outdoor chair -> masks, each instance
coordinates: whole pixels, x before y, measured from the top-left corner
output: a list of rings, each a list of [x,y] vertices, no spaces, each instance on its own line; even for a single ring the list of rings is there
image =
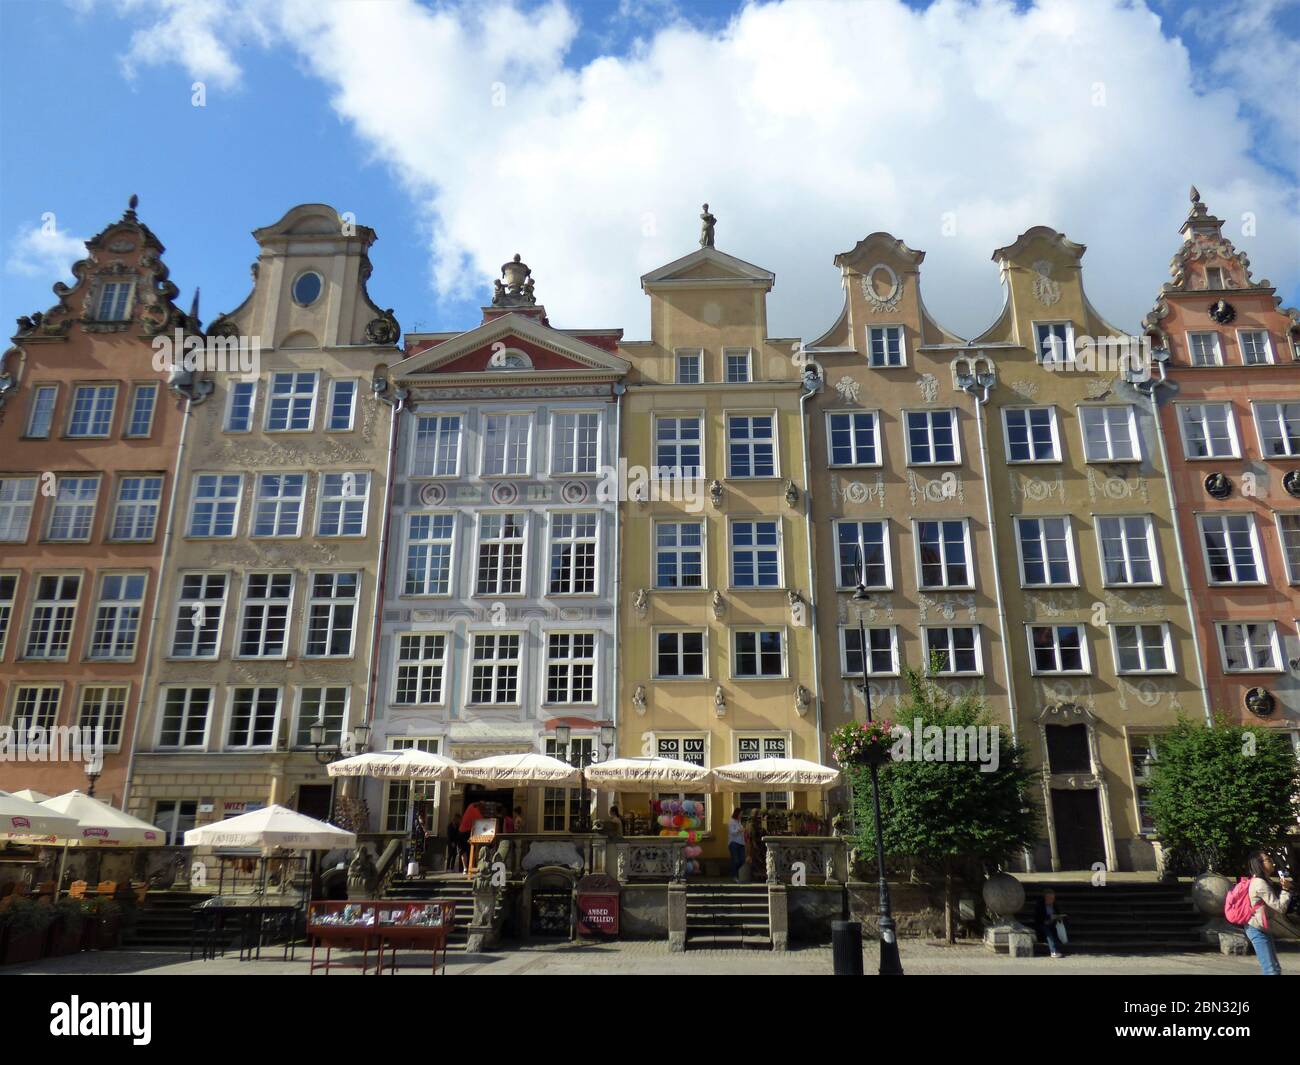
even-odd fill
[[[106,881],[100,881],[96,887],[96,894],[103,897],[112,898],[115,894],[117,890],[117,883],[113,881]]]
[[[78,880],[72,882],[68,890],[68,894],[70,898],[81,899],[85,897],[88,886],[86,880]]]
[[[38,883],[38,894],[41,896],[54,896],[57,892],[57,886],[55,880],[49,880]]]

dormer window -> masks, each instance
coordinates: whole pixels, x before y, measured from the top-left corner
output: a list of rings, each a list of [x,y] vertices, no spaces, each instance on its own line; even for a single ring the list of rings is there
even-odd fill
[[[100,291],[95,320],[102,321],[127,321],[132,282],[108,282],[103,285]]]
[[[1223,268],[1219,267],[1206,267],[1206,279],[1207,289],[1214,290],[1218,290],[1226,288],[1225,277]]]

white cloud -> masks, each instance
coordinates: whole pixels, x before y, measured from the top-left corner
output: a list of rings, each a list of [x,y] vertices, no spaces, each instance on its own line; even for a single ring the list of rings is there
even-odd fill
[[[22,276],[72,280],[71,267],[73,263],[87,256],[84,237],[76,237],[58,228],[52,215],[41,221],[20,228],[10,243],[6,271]]]
[[[178,62],[194,74],[239,81],[238,49],[267,43],[296,53],[374,154],[391,165],[424,213],[431,267],[439,295],[483,297],[500,264],[518,250],[535,270],[538,293],[559,325],[622,325],[631,337],[647,335],[647,306],[636,277],[694,247],[701,201],[719,217],[718,247],[777,271],[769,323],[775,333],[815,338],[838,314],[841,296],[831,257],[881,228],[928,252],[923,278],[928,306],[946,325],[969,336],[994,319],[1001,301],[990,252],[1035,224],[1050,224],[1090,247],[1084,273],[1092,300],[1115,325],[1134,329],[1166,278],[1193,181],[1262,274],[1292,287],[1300,278],[1300,203],[1285,124],[1251,119],[1286,111],[1290,86],[1226,68],[1209,86],[1174,31],[1143,5],[1116,0],[1044,0],[1029,10],[1005,1],[940,0],[920,12],[894,0],[837,4],[791,0],[746,7],[719,32],[661,19],[625,55],[604,55],[574,69],[564,63],[580,29],[577,15],[555,0],[520,10],[506,3],[429,8],[409,0],[357,4],[296,0],[120,0],[129,15],[153,20],[134,36],[130,63]],[[1263,0],[1250,0],[1234,17],[1250,21],[1264,70],[1278,71],[1291,45],[1275,40],[1277,12]],[[1255,216],[1256,236],[1240,236],[1245,213]],[[335,204],[364,220],[366,204]]]

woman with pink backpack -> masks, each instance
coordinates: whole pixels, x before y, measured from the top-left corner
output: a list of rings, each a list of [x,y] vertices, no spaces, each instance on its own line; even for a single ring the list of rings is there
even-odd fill
[[[1268,930],[1267,909],[1272,909],[1281,914],[1285,913],[1291,901],[1292,880],[1286,876],[1280,877],[1281,893],[1275,891],[1271,878],[1277,870],[1268,853],[1261,850],[1253,853],[1249,861],[1249,877],[1244,877],[1231,889],[1225,902],[1225,917],[1232,923],[1242,925],[1254,949],[1264,975],[1281,975],[1281,969],[1273,936]]]

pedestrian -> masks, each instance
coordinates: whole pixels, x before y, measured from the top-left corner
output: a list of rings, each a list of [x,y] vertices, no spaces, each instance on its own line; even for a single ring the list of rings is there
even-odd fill
[[[740,808],[735,808],[728,823],[728,848],[730,853],[732,877],[736,882],[740,882],[740,872],[746,861],[745,831],[742,819],[742,812]]]
[[[1280,878],[1281,892],[1275,891],[1272,881],[1276,868],[1272,859],[1265,851],[1254,852],[1249,861],[1249,882],[1248,897],[1252,912],[1244,930],[1254,949],[1264,975],[1282,975],[1274,937],[1268,929],[1267,909],[1272,909],[1281,914],[1285,913],[1291,902],[1292,879],[1284,874]]]
[[[446,831],[445,868],[449,872],[459,867],[460,849],[458,823],[455,815],[449,812]]]
[[[1047,887],[1037,902],[1035,910],[1035,926],[1039,936],[1046,941],[1052,958],[1060,958],[1064,956],[1062,948],[1062,935],[1065,925],[1065,915],[1060,912],[1056,902],[1056,896],[1053,889]]]

